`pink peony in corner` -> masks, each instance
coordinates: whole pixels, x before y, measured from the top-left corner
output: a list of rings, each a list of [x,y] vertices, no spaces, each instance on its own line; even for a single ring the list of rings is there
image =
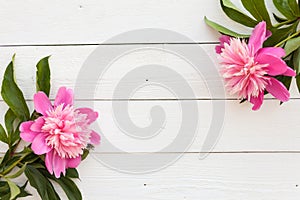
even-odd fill
[[[240,99],[246,99],[253,104],[252,110],[257,110],[261,107],[264,96],[264,91],[266,90],[275,97],[281,101],[284,102],[288,101],[290,94],[284,85],[279,81],[273,77],[278,75],[291,76],[296,76],[295,71],[290,68],[281,58],[285,56],[285,51],[279,47],[269,47],[263,48],[263,43],[271,34],[271,32],[267,31],[265,22],[260,22],[254,29],[248,43],[244,40],[227,36],[222,36],[220,39],[221,44],[216,47],[216,52],[220,54],[221,68],[220,72],[225,80],[226,87],[231,94],[237,94]]]
[[[31,147],[35,154],[41,155],[46,154],[45,159],[45,163],[48,171],[53,174],[58,178],[60,177],[61,173],[65,174],[67,168],[76,168],[81,161],[81,155],[83,154],[83,150],[87,147],[87,144],[100,144],[100,136],[94,131],[89,128],[90,124],[96,120],[99,114],[88,108],[84,108],[74,109],[73,104],[73,91],[64,87],[61,87],[58,92],[53,106],[47,96],[43,92],[39,92],[34,95],[34,106],[36,111],[42,115],[34,121],[23,122],[20,127],[20,135],[22,139],[28,142],[32,142]]]

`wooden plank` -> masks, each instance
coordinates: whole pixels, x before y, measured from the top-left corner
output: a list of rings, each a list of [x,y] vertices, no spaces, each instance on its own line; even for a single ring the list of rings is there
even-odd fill
[[[116,153],[133,152],[203,152],[210,150],[217,152],[280,151],[300,151],[299,120],[298,121],[300,102],[298,98],[280,106],[278,101],[272,100],[265,101],[263,106],[260,111],[256,112],[251,111],[251,107],[248,103],[241,104],[237,101],[225,101],[225,117],[223,122],[221,117],[222,111],[216,110],[219,116],[213,115],[213,102],[204,100],[200,101],[130,101],[128,105],[128,112],[123,101],[97,101],[93,102],[85,101],[76,101],[76,107],[81,107],[83,106],[92,107],[99,112],[99,118],[93,128],[99,132],[102,136],[102,145],[97,146],[94,151],[97,152],[112,152]],[[185,110],[187,105],[191,106],[195,105],[199,112],[188,110],[189,116],[182,116],[183,110]],[[0,102],[0,109],[2,113],[0,117],[3,122],[3,116],[7,108],[3,102]],[[212,149],[203,146],[205,141],[212,141],[216,146]],[[221,125],[221,132],[209,132],[211,125],[214,129]],[[195,118],[198,128],[195,132],[192,132],[194,126],[193,123],[195,112],[197,116]],[[157,110],[151,113],[151,109],[161,107],[164,113],[163,115]],[[0,152],[4,152],[7,148],[3,143],[0,147]],[[180,128],[184,126],[188,128],[183,131]],[[32,111],[32,101],[29,104]],[[187,121],[181,121],[184,117]],[[219,137],[214,138],[214,134]],[[216,123],[215,119],[220,120]],[[120,106],[125,109],[119,109]],[[159,118],[155,117],[160,114]]]
[[[212,154],[204,160],[198,160],[198,154],[187,154],[177,162],[167,168],[156,172],[145,174],[130,174],[122,173],[109,169],[90,157],[80,165],[79,169],[82,180],[78,183],[83,193],[84,199],[97,199],[100,197],[105,200],[116,199],[158,199],[162,200],[177,199],[196,199],[219,200],[240,200],[267,199],[280,200],[285,199],[294,200],[298,199],[300,195],[299,184],[300,175],[299,171],[300,163],[300,154],[290,154]],[[122,157],[121,155],[112,155],[113,156]],[[30,197],[26,199],[39,199]]]
[[[55,93],[61,85],[74,88],[77,82],[77,99],[171,99],[214,99],[235,98],[228,94],[224,94],[222,80],[218,73],[218,63],[214,50],[214,45],[202,45],[198,46],[192,45],[175,44],[171,45],[165,45],[104,45],[99,47],[91,45],[89,46],[46,46],[24,47],[4,47],[0,48],[0,76],[2,77],[5,68],[9,62],[13,53],[17,53],[16,60],[16,78],[25,95],[26,99],[32,99],[35,89],[35,66],[39,59],[45,56],[52,55],[50,59],[52,75],[52,87],[51,98],[55,98]],[[154,71],[134,74],[128,79],[123,80],[126,75],[139,67],[148,65],[158,65],[167,68],[167,71],[161,72]],[[88,57],[98,47],[96,55],[100,60],[90,65],[84,64]],[[116,88],[122,79],[121,90],[133,95],[123,94],[115,95]],[[294,99],[300,97],[296,88],[295,83],[293,83],[291,95]],[[198,56],[193,50],[199,51],[199,59],[193,62],[197,65],[191,65],[189,56]],[[183,92],[177,93],[179,87],[181,92],[190,88],[193,93]],[[123,55],[123,53],[133,49],[136,51]],[[103,68],[109,66],[107,70],[101,75]],[[187,56],[184,58],[179,56],[181,55]],[[120,56],[117,60],[113,60]]]
[[[61,44],[82,44],[101,43],[110,39],[114,36],[119,34],[137,29],[153,28],[166,29],[177,32],[188,37],[197,42],[208,42],[217,41],[218,34],[207,26],[203,20],[205,16],[231,27],[238,31],[248,32],[247,28],[243,28],[225,17],[220,8],[218,0],[191,0],[187,3],[183,0],[176,1],[172,0],[166,0],[162,1],[158,0],[151,1],[143,0],[132,0],[124,2],[117,0],[106,0],[76,1],[68,0],[63,2],[57,1],[45,2],[41,2],[37,0],[32,0],[28,2],[18,1],[0,1],[0,8],[1,26],[0,41],[0,45]],[[120,40],[109,41],[115,43],[121,43],[160,42],[164,43],[179,42],[190,42],[190,40],[167,36],[162,34],[147,40],[143,36],[132,38],[127,37]],[[234,0],[235,3],[240,1]]]

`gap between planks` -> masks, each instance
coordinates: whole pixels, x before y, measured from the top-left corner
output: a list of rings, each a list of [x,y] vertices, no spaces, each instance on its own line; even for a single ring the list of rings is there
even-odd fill
[[[0,47],[44,47],[53,47],[62,46],[60,47],[69,46],[113,46],[132,45],[193,45],[197,44],[202,45],[215,45],[220,43],[218,42],[210,41],[212,42],[168,42],[164,43],[160,42],[156,42],[144,43],[145,42],[137,43],[95,43],[83,43],[75,44],[77,43],[69,44],[14,44],[0,45]]]

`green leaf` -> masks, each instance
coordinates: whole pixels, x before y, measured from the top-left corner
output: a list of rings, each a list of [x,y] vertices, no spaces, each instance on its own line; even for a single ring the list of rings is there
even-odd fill
[[[8,110],[5,115],[5,125],[7,130],[8,136],[8,143],[10,147],[18,140],[20,139],[19,129],[17,127],[16,131],[14,127],[14,122],[16,121],[17,117],[10,108]]]
[[[293,14],[298,17],[300,16],[300,10],[299,6],[297,2],[297,0],[288,0],[289,7],[290,7]]]
[[[293,54],[293,59],[292,57],[293,61],[293,65],[295,70],[296,70],[296,74],[299,74],[300,72],[300,48],[298,48]]]
[[[292,19],[290,20],[297,18],[299,15],[299,7],[296,2],[296,0],[273,0],[273,3],[279,12],[284,15],[287,19]]]
[[[73,168],[68,168],[66,171],[66,177],[71,178],[78,178],[79,180],[79,175],[77,169]]]
[[[88,149],[84,149],[83,152],[81,159],[84,160],[85,160],[89,153],[89,150]]]
[[[287,55],[288,55],[300,47],[300,36],[299,36],[295,38],[293,38],[287,41],[285,47],[284,47],[286,54]]]
[[[14,183],[8,179],[6,179],[7,182],[9,186],[10,190],[10,195],[11,193],[10,200],[12,200],[19,195],[21,191],[20,190],[18,186]]]
[[[28,179],[31,186],[37,189],[38,192],[42,200],[60,200],[59,196],[58,195],[54,189],[53,185],[51,183],[40,171],[29,165],[28,164],[25,170],[25,174]]]
[[[10,193],[10,189],[8,183],[5,181],[0,181],[0,199],[3,200],[9,200],[10,196],[11,196]]]
[[[272,26],[271,22],[270,17],[266,8],[266,6],[264,0],[242,0],[242,3],[244,7],[245,7],[247,11],[249,11],[254,18],[259,21],[266,21],[268,29],[272,27]]]
[[[300,93],[300,75],[297,75],[296,78],[296,82],[299,93]]]
[[[82,200],[82,196],[80,191],[75,183],[70,179],[66,177],[62,177],[59,179],[54,179],[62,188],[66,194],[69,199],[70,200]]]
[[[17,117],[11,109],[8,109],[5,115],[5,124],[8,134],[10,134],[14,132],[14,122]]]
[[[16,144],[14,143],[20,139],[20,134],[19,125],[16,130],[10,135],[9,134],[10,138],[11,145]]]
[[[280,17],[273,13],[273,16],[277,22],[282,23],[283,22],[288,21],[288,20]]]
[[[225,35],[228,35],[233,37],[242,38],[248,38],[249,36],[250,35],[241,34],[237,33],[226,28],[225,27],[218,24],[212,21],[211,21],[205,17],[204,19],[207,25],[208,25],[219,32]]]
[[[233,5],[231,1],[229,0],[220,0],[221,6],[226,15],[233,20],[243,25],[250,27],[255,27],[258,22],[253,19],[250,17],[241,12],[242,11],[237,10],[235,6],[232,6]],[[228,6],[228,2],[230,4],[231,6]]]
[[[22,92],[17,85],[14,78],[14,61],[15,55],[14,55],[11,62],[10,63],[7,67],[5,71],[4,76],[2,83],[2,85],[1,94],[3,99],[14,113],[21,121],[25,121],[29,119],[29,110],[27,106]]]
[[[4,143],[8,144],[8,138],[6,133],[2,125],[0,123],[0,141],[4,142]]]
[[[5,154],[0,163],[0,171],[4,171],[3,170],[6,164],[10,159],[11,155],[10,157],[11,149],[8,149]]]
[[[20,162],[21,158],[21,156],[17,155],[12,155],[14,156],[10,156],[9,160],[8,160],[3,169],[4,169],[2,173],[4,175],[9,174],[15,167]]]
[[[297,27],[297,23],[295,23],[287,27],[283,28],[278,28],[280,29],[274,28],[271,29],[272,35],[264,44],[264,46],[274,46],[280,42],[288,37],[291,33],[295,32],[295,31]]]
[[[224,0],[221,2],[225,5],[224,6],[235,10],[240,11],[231,1],[232,0]]]
[[[48,61],[50,56],[43,58],[38,62],[38,63],[36,67],[37,68],[36,77],[36,83],[37,91],[42,91],[48,96],[49,96],[50,90],[50,70],[49,63]]]
[[[16,173],[12,175],[6,176],[6,178],[10,178],[11,179],[19,177],[24,171],[27,165],[27,163],[25,163]]]
[[[282,82],[289,91],[291,85],[292,79],[292,77],[286,76],[282,76],[282,78],[278,79],[278,80]]]
[[[62,176],[58,179],[54,177],[55,176],[49,174],[48,171],[44,170],[45,169],[40,169],[41,172],[47,177],[53,180],[59,184],[66,194],[69,200],[82,200],[82,196],[80,191],[76,185],[70,178]]]

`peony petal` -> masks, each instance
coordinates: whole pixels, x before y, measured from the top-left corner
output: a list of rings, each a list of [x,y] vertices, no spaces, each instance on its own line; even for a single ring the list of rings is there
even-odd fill
[[[291,69],[293,68],[287,67],[287,68],[286,72],[282,75],[287,76],[296,76],[296,74],[295,70]]]
[[[268,72],[268,74],[272,76],[280,75],[285,73],[288,67],[285,62],[281,59],[277,57],[270,55],[265,55],[261,54],[257,56],[256,61],[260,64],[269,64],[268,68],[267,66]]]
[[[252,110],[256,110],[260,109],[261,106],[263,102],[264,96],[264,92],[260,92],[258,96],[259,97],[252,97],[251,96],[250,101],[253,105]]]
[[[19,130],[20,130],[20,136],[24,141],[28,142],[32,142],[38,133],[31,131],[30,128],[34,122],[35,121],[29,121],[21,123]]]
[[[34,152],[35,154],[40,155],[44,154],[49,152],[52,148],[46,144],[46,138],[44,133],[39,133],[39,135],[38,133],[32,142],[31,148]]]
[[[286,88],[281,82],[274,78],[270,77],[270,82],[267,86],[266,84],[266,90],[270,93],[276,98],[283,102],[285,102],[289,100],[290,94],[288,90]]]
[[[33,124],[31,125],[30,130],[36,132],[41,132],[41,130],[45,122],[46,121],[42,118],[44,117],[39,117],[39,118],[35,120]]]
[[[264,42],[267,38],[269,35],[269,31],[267,34],[266,29],[266,22],[262,21],[263,22],[258,23],[255,27],[249,39],[248,45],[251,50],[252,47],[255,54],[262,46]]]
[[[65,87],[60,87],[56,96],[54,104],[56,107],[60,105],[60,104],[64,104],[64,106],[69,105],[73,105],[73,91],[72,89],[68,89]]]
[[[229,44],[230,42],[231,37],[226,35],[222,35],[219,39],[220,43],[220,45],[217,45],[215,48],[215,50],[217,54],[221,54],[222,52],[223,47],[224,49],[224,43],[225,43]]]
[[[66,164],[67,168],[74,168],[78,167],[79,163],[80,165],[81,160],[81,156],[77,156],[76,158],[70,158],[66,160]]]
[[[95,121],[98,117],[98,113],[89,108],[79,108],[75,110],[78,110],[80,113],[85,114],[87,115],[88,123],[89,124],[90,124]]]
[[[27,142],[32,142],[36,136],[36,135],[40,133],[32,132],[22,132],[21,131],[20,136],[22,139],[23,140]]]
[[[30,129],[31,125],[35,122],[33,121],[27,121],[22,123],[21,122],[20,129],[19,127],[20,132],[30,132],[31,130]]]
[[[286,53],[285,52],[283,48],[279,47],[265,47],[267,48],[262,48],[256,53],[259,55],[272,55],[276,57],[280,57],[278,58],[284,57]]]
[[[47,153],[46,154],[45,159],[45,163],[46,167],[50,174],[53,174],[53,153],[54,151],[52,150]]]
[[[66,160],[65,158],[61,158],[58,154],[54,153],[53,156],[53,168],[54,174],[56,178],[59,178],[62,172],[65,176],[66,168]]]
[[[46,112],[47,111],[52,109],[52,107],[51,103],[49,99],[46,95],[46,94],[42,92],[39,92],[34,95],[34,107],[37,112],[42,114],[43,115],[47,115]]]
[[[99,134],[94,131],[92,131],[90,137],[90,143],[96,145],[100,144],[100,142],[101,138]]]

